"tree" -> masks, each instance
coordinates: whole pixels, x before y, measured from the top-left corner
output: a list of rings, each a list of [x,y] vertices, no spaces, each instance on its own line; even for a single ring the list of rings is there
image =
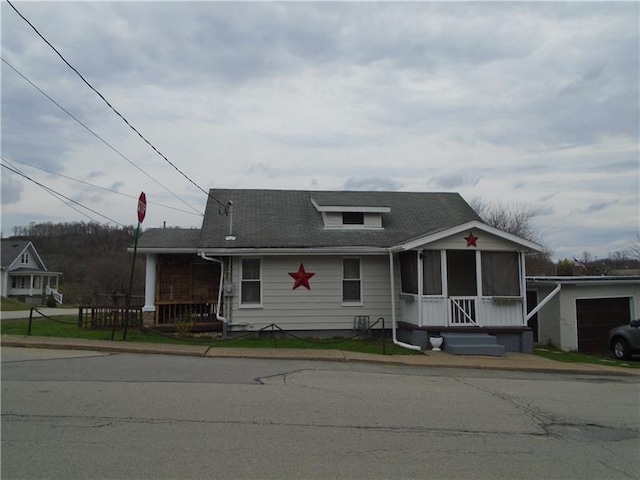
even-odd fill
[[[557,269],[557,274],[561,276],[570,276],[574,275],[575,266],[573,261],[566,258],[558,262]]]
[[[509,233],[531,241],[538,242],[539,236],[532,226],[532,219],[539,213],[539,209],[531,205],[520,203],[509,205],[498,202],[490,204],[477,197],[469,202],[471,206],[482,219],[486,223],[489,225]]]
[[[640,234],[639,234],[636,241],[632,244],[628,250],[628,254],[632,259],[640,261]]]
[[[532,221],[539,212],[539,208],[526,204],[520,204],[507,205],[499,202],[490,204],[477,197],[468,202],[485,223],[506,232],[528,240],[540,243],[539,236],[532,225]],[[548,248],[543,246],[543,252],[528,254],[526,258],[527,275],[553,275],[555,271],[555,266],[551,259],[551,253]]]

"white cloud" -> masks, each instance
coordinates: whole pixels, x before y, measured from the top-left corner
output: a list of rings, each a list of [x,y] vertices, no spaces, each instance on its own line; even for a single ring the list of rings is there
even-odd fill
[[[342,3],[306,2],[76,2],[24,3],[16,6],[115,107],[178,168],[205,190],[212,187],[417,190],[457,190],[464,196],[508,203],[530,202],[540,208],[537,226],[555,255],[578,256],[584,249],[600,257],[635,240],[638,228],[639,36],[637,3],[545,2],[364,2]],[[148,199],[189,211],[203,211],[207,196],[155,153],[88,89],[4,2],[2,9],[3,57],[127,158],[128,162],[71,119],[6,65],[2,64],[2,154],[136,197],[144,189]],[[22,182],[22,194],[3,172],[3,231],[7,222],[22,225],[43,219],[71,221],[87,219],[56,201],[33,184]],[[34,178],[121,223],[135,222],[135,200],[89,189],[33,171]],[[198,226],[201,217],[149,204],[146,225]]]

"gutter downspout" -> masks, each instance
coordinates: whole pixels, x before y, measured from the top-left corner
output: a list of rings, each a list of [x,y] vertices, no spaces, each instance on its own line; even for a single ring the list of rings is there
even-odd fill
[[[219,314],[222,298],[224,275],[224,264],[222,260],[215,258],[207,256],[204,252],[200,252],[199,255],[202,259],[215,262],[220,265],[220,275],[218,296],[218,300],[215,311],[216,319],[223,322],[223,337],[224,339],[227,335],[228,320],[224,317]]]
[[[392,320],[392,337],[393,343],[399,346],[407,349],[420,351],[421,350],[420,346],[413,345],[401,342],[397,340],[396,335],[396,320],[395,297],[395,284],[394,279],[393,258],[393,254],[389,249],[390,280],[391,290],[391,298]]]

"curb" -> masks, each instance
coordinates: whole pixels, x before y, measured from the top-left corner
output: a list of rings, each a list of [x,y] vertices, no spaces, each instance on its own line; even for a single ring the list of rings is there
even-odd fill
[[[7,335],[1,335],[1,345],[9,347],[98,351],[113,353],[156,354],[214,358],[239,358],[343,362],[356,362],[382,365],[433,368],[444,368],[513,371],[544,373],[596,375],[606,375],[636,377],[640,376],[640,369],[627,369],[588,364],[573,364],[569,367],[565,364],[553,360],[528,356],[520,359],[507,357],[491,358],[476,356],[459,356],[448,354],[446,352],[407,356],[398,356],[371,354],[338,350],[289,349],[254,349],[232,348],[191,345],[147,344],[136,342],[114,342],[103,340],[70,339],[55,337],[42,337]]]

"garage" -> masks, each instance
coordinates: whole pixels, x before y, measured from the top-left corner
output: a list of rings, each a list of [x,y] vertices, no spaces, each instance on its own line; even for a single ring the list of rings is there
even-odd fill
[[[527,319],[529,327],[538,331],[536,344],[550,346],[568,352],[578,351],[586,353],[606,352],[608,332],[614,327],[627,324],[633,319],[640,318],[640,276],[631,275],[627,276],[551,276],[527,277]]]
[[[631,301],[630,297],[617,297],[615,298],[602,298],[580,299],[576,300],[577,329],[578,337],[578,350],[583,353],[589,353],[604,352],[608,350],[608,332],[615,327],[621,325],[629,324],[631,317],[630,313]]]

